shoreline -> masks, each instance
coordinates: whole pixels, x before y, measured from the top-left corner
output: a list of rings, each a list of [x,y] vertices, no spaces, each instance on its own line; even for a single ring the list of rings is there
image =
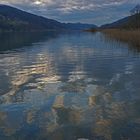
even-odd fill
[[[101,30],[102,33],[113,39],[114,39],[125,42],[127,43],[127,42],[132,44],[133,45],[138,46],[136,47],[140,47],[140,29],[135,30],[137,29],[132,30],[128,29],[130,30],[120,29],[104,29],[106,30]]]

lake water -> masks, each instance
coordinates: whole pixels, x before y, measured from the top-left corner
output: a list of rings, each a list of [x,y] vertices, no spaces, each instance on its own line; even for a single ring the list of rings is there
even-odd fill
[[[139,140],[140,138],[140,55],[140,49],[133,45],[110,38],[101,33],[72,32],[66,33],[67,32],[60,33],[56,32],[40,33],[33,32],[31,33],[0,33],[0,140]]]

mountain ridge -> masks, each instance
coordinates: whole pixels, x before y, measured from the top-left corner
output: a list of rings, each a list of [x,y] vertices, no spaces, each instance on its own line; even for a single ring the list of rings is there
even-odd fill
[[[94,28],[98,27],[96,25],[92,24],[74,23],[62,23],[58,21],[41,16],[33,14],[17,8],[7,5],[0,5],[0,29],[3,30],[21,31],[30,30],[84,30],[92,27]]]
[[[106,24],[100,26],[100,29],[107,29],[112,28],[110,29],[114,28],[127,29],[135,29],[140,28],[140,14],[136,14],[134,15],[130,15],[132,16],[125,17],[114,22]]]

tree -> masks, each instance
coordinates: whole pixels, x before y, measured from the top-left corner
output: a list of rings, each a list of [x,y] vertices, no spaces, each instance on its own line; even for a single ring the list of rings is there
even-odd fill
[[[140,14],[140,4],[137,4],[136,7],[135,7],[130,11],[131,15]]]

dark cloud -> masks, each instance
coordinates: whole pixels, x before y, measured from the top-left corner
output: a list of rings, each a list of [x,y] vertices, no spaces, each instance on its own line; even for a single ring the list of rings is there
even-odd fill
[[[53,18],[60,21],[65,22],[82,22],[89,23],[102,24],[106,22],[110,22],[114,20],[122,17],[128,15],[128,11],[135,5],[140,2],[138,1],[140,0],[0,0],[0,3],[5,4],[9,4],[28,11],[32,12],[36,14],[42,15],[49,18]]]

